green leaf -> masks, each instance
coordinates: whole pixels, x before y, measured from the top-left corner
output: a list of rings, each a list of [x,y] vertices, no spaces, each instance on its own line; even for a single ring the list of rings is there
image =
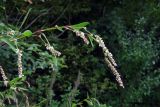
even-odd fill
[[[87,99],[83,100],[88,103],[87,104],[90,106],[94,106],[93,105],[92,101],[91,101]]]
[[[88,35],[88,37],[92,47],[94,47],[92,34]]]
[[[1,38],[0,41],[4,42],[9,45],[10,48],[15,52],[16,52],[16,49],[14,45],[14,42],[10,41],[9,38]]]
[[[79,30],[85,27],[90,23],[88,22],[83,22],[81,23],[70,26],[74,29]]]
[[[33,33],[31,32],[33,31],[27,30],[22,33],[23,37],[28,37],[32,36]]]
[[[73,103],[72,102],[72,107],[77,107],[77,104]]]
[[[12,87],[13,86],[22,79],[18,77],[16,78],[12,79],[14,80],[9,81],[9,83]]]

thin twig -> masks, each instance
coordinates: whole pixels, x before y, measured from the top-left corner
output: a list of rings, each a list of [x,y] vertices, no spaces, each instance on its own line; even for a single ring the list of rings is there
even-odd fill
[[[34,19],[31,23],[27,25],[24,29],[27,29],[31,26],[41,17],[49,13],[49,11],[54,7],[51,7],[51,8],[46,11],[46,12],[41,14]]]
[[[59,20],[64,14],[70,5],[71,0],[69,0],[68,4],[67,2],[68,6],[67,4],[66,9],[65,7],[63,11],[62,11],[60,15],[51,25],[54,25],[58,20],[59,22]]]
[[[75,94],[76,94],[76,90],[77,90],[80,84],[81,76],[81,74],[79,70],[78,75],[76,81],[74,82],[74,86],[72,90],[71,89],[71,94],[68,100],[69,100],[69,103],[70,107],[72,106],[72,100]]]
[[[31,8],[30,8],[27,13],[22,22],[19,28],[20,30],[22,27],[26,21],[31,10]]]

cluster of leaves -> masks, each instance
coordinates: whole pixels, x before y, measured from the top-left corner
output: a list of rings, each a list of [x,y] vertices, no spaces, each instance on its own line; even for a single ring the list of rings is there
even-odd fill
[[[160,47],[159,42],[159,30],[158,32],[160,19],[159,12],[158,7],[159,9],[159,2],[152,0],[147,1],[147,0],[138,1],[136,0],[132,2],[128,0],[124,0],[121,5],[123,7],[115,7],[111,12],[106,14],[107,15],[100,19],[97,25],[97,31],[103,35],[105,35],[109,45],[112,49],[113,46],[113,53],[117,54],[117,59],[120,65],[120,70],[123,71],[123,74],[126,86],[125,90],[121,94],[116,96],[115,98],[111,99],[111,97],[108,98],[113,105],[117,106],[118,101],[121,106],[130,107],[134,106],[139,107],[149,107],[151,106],[156,107],[160,104],[156,102],[160,100],[157,96],[160,93],[156,92],[160,85],[160,81],[159,60],[160,62],[159,51]],[[106,97],[110,93],[106,92]]]
[[[68,60],[65,55],[61,58],[53,57],[49,52],[44,49],[44,40],[40,37],[42,41],[38,38],[41,36],[42,31],[48,31],[56,29],[63,32],[62,28],[66,26],[59,27],[55,27],[42,30],[38,30],[33,33],[29,30],[23,30],[23,27],[26,21],[31,10],[29,10],[19,26],[19,27],[9,24],[0,23],[0,32],[1,36],[0,40],[1,46],[0,50],[2,54],[0,58],[1,64],[5,69],[8,79],[9,77],[9,82],[7,88],[1,92],[1,106],[26,106],[41,107],[47,105],[55,107],[56,106],[68,106],[72,105],[74,107],[82,105],[85,101],[88,105],[93,106],[106,107],[106,105],[102,105],[95,99],[90,99],[90,98],[78,100],[73,97],[72,101],[68,100],[73,93],[72,90],[73,90],[70,82],[63,84],[67,86],[59,86],[65,79],[68,75],[64,75],[64,77],[61,75],[59,70],[63,68],[63,72],[66,68],[68,71],[68,65],[64,64],[64,60]],[[23,51],[23,69],[24,77],[21,79],[18,78],[17,74],[17,54],[15,54],[19,48]],[[89,23],[81,23],[81,24],[70,26],[72,29],[79,30]],[[74,56],[77,54],[72,52],[72,48],[67,48],[65,47],[63,55],[69,53],[69,57],[72,57],[72,53]],[[81,48],[85,51],[89,51],[86,53],[93,51],[93,48],[91,49],[89,48],[86,50],[86,45]],[[72,46],[75,52],[77,50],[77,46]],[[71,78],[75,78],[77,74],[75,71],[75,76],[69,76]],[[50,40],[47,42],[53,43],[49,37],[46,37]],[[92,39],[93,38],[89,38],[91,42],[93,46]],[[82,59],[78,56],[76,60]],[[2,88],[6,88],[6,87],[2,85]],[[67,44],[66,43],[67,47],[71,44]],[[69,37],[70,40],[73,37]],[[57,47],[54,43],[54,47]],[[97,62],[93,60],[95,64]],[[72,71],[75,68],[71,68]],[[62,87],[64,89],[58,89]],[[58,94],[62,92],[66,93]],[[53,101],[52,97],[55,97]],[[55,40],[59,38],[54,38]],[[75,59],[73,59],[76,64]],[[54,94],[53,89],[55,92]],[[55,80],[56,77],[56,82]]]
[[[19,32],[16,28],[12,28],[8,25],[1,23],[0,29],[1,33],[0,32],[1,36],[0,40],[2,48],[1,47],[1,52],[3,52],[2,56],[5,55],[3,56],[5,57],[1,57],[1,61],[8,57],[8,60],[13,58],[17,56],[16,55],[12,55],[17,52],[16,50],[20,48],[22,49],[24,54],[23,63],[24,71],[23,71],[25,76],[24,76],[21,81],[21,78],[15,77],[17,75],[10,74],[9,79],[13,78],[11,81],[9,80],[8,87],[1,94],[2,98],[1,99],[1,106],[2,104],[4,106],[9,104],[5,103],[4,102],[6,99],[10,105],[14,105],[11,101],[15,102],[16,107],[17,106],[45,106],[43,105],[55,106],[55,102],[52,98],[54,95],[52,88],[58,73],[59,69],[61,69],[65,67],[67,67],[64,63],[64,58],[57,58],[46,51],[42,48],[43,43],[42,42],[40,46],[38,43],[31,43],[35,40],[28,42],[28,37],[30,37],[37,32],[33,33],[29,30],[24,31],[23,33]],[[74,94],[72,90],[76,90],[71,88],[70,88],[63,99],[64,103],[61,104],[57,102],[57,106],[68,106],[72,105],[73,107],[84,103],[74,103],[72,104],[72,99],[70,102],[69,99],[73,93]],[[85,22],[83,23],[71,26],[69,27],[74,29],[79,30],[88,24],[88,23]],[[57,27],[49,28],[40,31],[48,31],[57,29],[61,31],[66,26],[59,27],[55,26]],[[14,68],[16,72],[16,63],[12,63],[14,64],[9,66],[5,69],[9,71],[7,68],[11,68],[10,72],[14,72],[13,71]],[[1,62],[1,65],[5,65],[7,62],[3,61],[5,62]],[[5,49],[7,48],[6,44],[11,48],[9,49]],[[42,40],[44,43],[44,40],[42,39],[40,34],[38,34]],[[27,83],[28,86],[24,86],[24,83]],[[27,94],[31,94],[29,98],[29,100]],[[43,34],[46,40],[49,42],[45,36],[44,34]],[[61,80],[63,78],[61,77],[57,77]],[[39,103],[35,104],[34,100]],[[9,53],[6,57],[5,53]],[[39,75],[43,75],[40,73],[42,73],[45,75],[41,76]],[[98,104],[100,107],[101,105],[98,102]],[[14,59],[14,62],[16,62],[16,59]],[[91,103],[93,106],[97,103],[93,104]],[[19,97],[22,99],[24,100],[20,100]],[[23,20],[22,24],[25,22]],[[26,17],[23,19],[26,20]],[[89,102],[87,99],[85,100]],[[26,102],[25,104],[22,102]],[[19,27],[24,26],[22,25]],[[46,72],[42,71],[45,70]],[[34,74],[37,73],[39,74]],[[79,81],[81,80],[76,80]],[[6,86],[1,86],[4,87]],[[77,90],[78,86],[76,89]]]
[[[97,2],[97,0],[83,0],[79,1],[71,0],[32,0],[32,4],[23,0],[1,0],[0,9],[0,20],[6,24],[1,23],[0,33],[1,32],[7,33],[14,29],[19,36],[26,35],[25,39],[20,39],[18,43],[24,51],[23,54],[23,66],[26,77],[22,81],[27,80],[31,86],[29,91],[24,90],[24,94],[19,93],[18,97],[23,99],[22,102],[27,98],[23,95],[27,93],[30,96],[29,101],[32,105],[43,107],[47,103],[55,106],[52,107],[68,105],[68,100],[74,85],[73,81],[75,81],[79,71],[83,74],[83,78],[79,87],[79,91],[72,103],[78,106],[88,104],[88,106],[110,106],[100,104],[96,99],[103,103],[105,103],[117,107],[148,107],[152,106],[155,107],[160,106],[158,102],[160,102],[159,94],[160,82],[160,72],[159,67],[160,57],[159,53],[160,48],[159,41],[160,41],[159,34],[160,10],[159,12],[160,4],[158,0],[136,0],[132,1],[128,0],[102,0]],[[27,38],[31,32],[26,29],[31,29],[34,31],[45,28],[47,26],[54,26],[55,24],[62,25],[69,25],[82,21],[88,21],[92,22],[92,25],[89,29],[96,33],[101,34],[106,41],[107,45],[118,61],[119,67],[119,71],[121,71],[125,85],[125,89],[121,90],[114,83],[113,75],[105,71],[109,71],[103,61],[102,51],[96,45],[92,44],[92,48],[87,46],[70,31],[64,31],[62,35],[59,30],[52,32],[45,32],[49,41],[54,47],[62,52],[62,57],[54,59],[49,52],[44,49],[44,44],[37,37]],[[17,74],[16,59],[17,55],[9,48],[3,45],[0,49],[0,61],[10,78],[16,78]],[[50,66],[50,62],[54,63],[58,62],[58,72],[53,73],[52,67]],[[51,79],[54,75],[56,73],[56,79],[52,89],[55,92],[49,91]],[[10,43],[7,38],[0,39],[14,49],[13,41]],[[24,23],[22,17],[25,16],[30,8],[32,8]],[[49,95],[53,96],[53,100],[46,99]],[[8,97],[13,97],[16,93],[11,93]],[[17,25],[23,27],[19,31]],[[16,87],[22,88],[21,85],[16,84]],[[23,88],[29,88],[26,84]],[[95,97],[90,99],[88,96]],[[15,83],[18,83],[17,79]],[[0,103],[3,103],[1,99]]]

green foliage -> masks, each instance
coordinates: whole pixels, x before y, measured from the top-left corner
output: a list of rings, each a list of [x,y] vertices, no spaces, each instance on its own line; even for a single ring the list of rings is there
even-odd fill
[[[28,37],[32,36],[33,33],[29,30],[24,31],[22,34],[23,36],[21,37]]]
[[[106,35],[107,40],[110,47],[114,47],[112,51],[116,54],[117,52],[117,59],[120,64],[121,68],[120,69],[123,73],[126,86],[125,90],[124,90],[120,96],[116,96],[116,97],[112,99],[107,95],[110,95],[106,91],[106,95],[110,98],[107,98],[112,101],[109,101],[115,106],[117,106],[118,101],[119,102],[121,106],[128,107],[136,106],[137,107],[150,107],[151,105],[155,106],[159,105],[156,103],[158,99],[155,100],[153,96],[152,95],[154,95],[158,94],[156,90],[159,86],[160,84],[159,79],[160,81],[159,75],[160,77],[158,65],[159,67],[159,38],[157,38],[157,29],[159,29],[159,24],[156,23],[160,21],[160,20],[157,19],[159,18],[158,13],[160,11],[156,11],[152,8],[158,8],[158,6],[155,1],[150,2],[148,1],[144,3],[144,1],[137,1],[131,2],[126,0],[126,1],[121,5],[125,7],[119,7],[118,9],[114,9],[110,14],[103,18],[101,18],[97,27],[99,33],[103,34],[101,35]],[[134,10],[138,8],[143,10],[140,11]],[[151,95],[154,99],[150,99]],[[147,97],[149,99],[151,100],[146,100]],[[156,15],[156,17],[153,16]],[[113,102],[114,99],[115,102]],[[112,36],[111,38],[109,37]]]
[[[27,106],[29,101],[29,107],[41,107],[45,106],[54,107],[76,107],[80,106],[89,107],[159,107],[160,97],[159,91],[160,85],[160,72],[159,68],[160,56],[159,34],[160,24],[159,26],[160,18],[159,1],[153,0],[108,0],[94,1],[88,0],[77,1],[73,0],[30,0],[34,3],[31,4],[25,0],[9,0],[0,0],[0,62],[9,80],[8,87],[4,86],[3,81],[1,81],[0,88],[0,106],[15,107],[18,101],[20,107]],[[116,85],[112,75],[106,67],[102,53],[102,51],[94,42],[93,35],[98,33],[102,35],[107,45],[115,57],[118,64],[118,71],[120,71],[125,85],[125,89],[121,89]],[[17,49],[23,50],[22,61],[24,78],[17,78]],[[82,40],[74,35],[73,30],[83,31],[89,41],[89,45],[84,44]],[[44,45],[49,44],[62,53],[61,57],[54,57],[51,52],[46,49]],[[79,87],[74,92],[74,88],[78,72],[82,73]],[[90,34],[86,29],[87,26],[94,34]],[[83,21],[89,21],[90,23]],[[68,27],[71,30],[67,30]]]
[[[48,47],[49,52],[45,50],[43,46],[42,45],[46,46],[49,45],[52,49],[50,42],[47,38],[45,34],[42,32],[47,32],[57,30],[55,29],[62,31],[60,32],[64,32],[63,29],[69,29],[74,32],[75,30],[79,32],[82,32],[78,30],[85,29],[86,31],[85,27],[90,23],[86,22],[69,26],[57,26],[40,30],[40,34],[37,34],[38,31],[33,32],[30,30],[26,30],[22,33],[12,26],[12,30],[9,25],[1,24],[1,36],[0,43],[4,43],[5,45],[7,44],[15,53],[19,55],[17,50],[22,49],[23,51],[23,65],[18,65],[18,67],[22,66],[25,78],[20,78],[16,77],[16,75],[7,73],[8,77],[8,81],[9,83],[7,84],[8,88],[3,92],[1,92],[2,98],[2,104],[5,106],[46,106],[51,106],[57,101],[52,99],[54,95],[52,88],[56,77],[58,81],[59,80],[63,79],[63,78],[60,74],[59,70],[63,68],[67,68],[68,66],[64,64],[64,58],[65,56],[61,58],[57,58],[57,57],[52,55],[52,51],[56,51],[54,50],[50,50]],[[64,101],[61,105],[58,101],[56,106],[62,106],[62,107],[66,106],[68,107],[72,106],[75,107],[79,105],[82,105],[82,103],[78,103],[79,101],[80,100],[75,100],[75,98],[78,94],[77,95],[75,91],[77,90],[78,86],[76,86],[76,87],[72,89],[73,88],[68,89],[67,93],[63,95],[66,96],[60,100]],[[12,59],[16,56],[7,49],[1,48],[1,50],[5,53],[10,53],[8,59]],[[26,39],[32,39],[31,36],[37,36],[39,37],[42,43],[38,44],[40,41],[36,41],[32,40],[31,42]],[[4,69],[6,70],[13,73],[13,69],[16,69],[16,63],[12,63],[14,64],[6,68],[8,68],[12,67],[13,68],[9,71],[8,69]],[[27,18],[25,18],[29,15],[29,11],[23,20],[21,25],[19,29],[21,28],[26,21]],[[39,72],[45,72],[43,70],[48,71],[42,76],[41,77]],[[5,65],[6,62],[1,62],[1,65]],[[28,98],[27,94],[31,94],[29,98]],[[0,57],[3,59],[7,56],[4,54],[5,57]],[[24,83],[27,83],[28,86],[25,86]],[[91,35],[87,30],[87,34]],[[5,75],[6,74],[2,73],[2,78],[4,74]],[[81,39],[84,39],[83,35]],[[6,99],[7,103],[4,103]],[[18,64],[19,64],[19,58],[18,60]],[[26,100],[22,100],[20,99],[25,99]],[[36,72],[38,72],[37,76]],[[66,88],[69,86],[65,86]],[[4,47],[3,44],[2,47]],[[26,38],[29,37],[31,38]],[[18,73],[20,72],[19,70]],[[81,80],[76,80],[79,81]],[[32,84],[35,83],[37,84]]]

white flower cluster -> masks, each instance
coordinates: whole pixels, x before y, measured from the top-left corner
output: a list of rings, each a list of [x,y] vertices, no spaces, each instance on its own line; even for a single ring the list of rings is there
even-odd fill
[[[113,76],[114,74],[119,85],[120,86],[124,88],[123,82],[120,76],[120,75],[116,69],[108,59],[109,58],[105,58],[105,60],[108,66],[111,70],[113,74]]]
[[[47,44],[45,45],[47,50],[48,50],[55,56],[60,56],[61,54],[62,53],[54,49],[54,47],[49,45],[50,44]]]
[[[3,69],[1,65],[0,67],[0,72],[2,76],[4,83],[4,84],[6,87],[8,83],[7,79],[9,78],[7,78]]]
[[[96,35],[94,35],[95,37],[96,42],[97,42],[102,49],[104,53],[105,57],[105,60],[108,66],[112,71],[112,72],[116,77],[116,79],[120,86],[124,88],[123,81],[121,79],[120,75],[116,69],[115,67],[117,66],[117,65],[113,57],[112,53],[110,53],[108,49],[105,45],[104,42],[100,36]]]
[[[22,50],[18,49],[17,50],[18,58],[17,62],[18,68],[18,74],[19,78],[22,78],[23,75],[22,70],[23,72],[22,63]]]
[[[81,37],[86,44],[89,44],[89,42],[87,38],[85,36],[84,32],[78,31],[79,30],[74,30],[74,32],[75,32],[77,36]]]
[[[116,62],[115,61],[111,52],[110,53],[108,49],[105,45],[104,42],[100,36],[96,35],[95,36],[96,42],[100,44],[99,45],[103,50],[105,57],[109,57],[108,58],[113,65],[116,66],[117,66]]]

